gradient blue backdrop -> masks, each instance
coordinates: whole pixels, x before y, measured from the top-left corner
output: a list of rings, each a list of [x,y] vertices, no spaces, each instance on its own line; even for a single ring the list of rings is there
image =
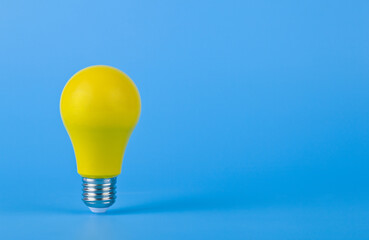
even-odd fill
[[[234,1],[4,1],[0,1],[0,161],[0,239],[292,239],[369,239],[369,1],[274,1],[270,0]],[[124,71],[136,82],[142,98],[142,116],[128,145],[118,185],[118,200],[106,216],[92,215],[80,200],[80,177],[77,173],[73,150],[59,115],[59,97],[66,82],[78,70],[94,64],[112,65]]]

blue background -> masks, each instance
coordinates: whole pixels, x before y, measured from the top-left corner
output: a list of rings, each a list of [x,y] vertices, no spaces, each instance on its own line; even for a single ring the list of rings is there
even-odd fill
[[[369,1],[274,1],[270,0],[238,1],[0,1],[0,182],[0,239],[369,239]],[[60,119],[59,100],[63,88],[69,78],[80,69],[95,64],[112,65],[126,72],[136,83],[142,98],[142,115],[127,147],[122,173],[118,179],[118,200],[106,215],[92,215],[80,200],[81,180],[77,172],[72,146]]]

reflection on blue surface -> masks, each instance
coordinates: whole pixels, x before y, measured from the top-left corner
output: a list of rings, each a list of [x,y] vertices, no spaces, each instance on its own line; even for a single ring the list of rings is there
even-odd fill
[[[366,232],[366,223],[369,219],[367,213],[369,209],[365,202],[350,201],[338,202],[328,198],[290,203],[249,204],[245,201],[241,205],[242,201],[220,200],[216,198],[197,195],[179,197],[178,193],[171,197],[160,194],[156,196],[151,193],[133,193],[125,195],[123,200],[129,203],[118,206],[105,215],[90,214],[88,210],[84,212],[63,210],[23,212],[3,214],[0,220],[2,237],[6,239],[17,239],[29,236],[36,236],[42,239],[143,239],[147,238],[182,239],[187,239],[192,236],[196,239],[212,238],[219,239],[229,238],[242,240],[245,236],[256,239],[297,239],[325,239],[329,238],[340,239],[350,238],[355,233],[355,239],[365,239],[369,236]],[[15,231],[16,226],[22,226],[22,231]]]

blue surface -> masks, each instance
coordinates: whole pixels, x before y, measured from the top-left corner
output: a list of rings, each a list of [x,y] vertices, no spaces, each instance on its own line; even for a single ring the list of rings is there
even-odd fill
[[[369,30],[369,1],[150,1],[141,1],[32,1],[0,1],[0,130],[0,179],[2,186],[0,197],[0,239],[291,239],[369,239]],[[59,116],[59,97],[66,82],[78,70],[94,64],[106,64],[120,68],[136,82],[142,96],[142,117],[129,142],[123,165],[123,171],[118,180],[118,200],[105,216],[92,215],[80,200],[80,178],[76,171],[73,149]]]

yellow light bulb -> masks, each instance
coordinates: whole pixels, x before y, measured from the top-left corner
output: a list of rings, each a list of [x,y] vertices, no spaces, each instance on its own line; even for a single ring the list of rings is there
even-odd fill
[[[94,212],[105,212],[107,208],[114,203],[115,197],[115,177],[120,174],[124,152],[130,136],[139,119],[141,108],[141,103],[139,93],[133,81],[125,74],[116,68],[101,65],[86,68],[76,73],[67,83],[62,93],[60,103],[60,110],[63,122],[72,142],[77,162],[78,173],[83,177],[83,199],[87,206]]]

